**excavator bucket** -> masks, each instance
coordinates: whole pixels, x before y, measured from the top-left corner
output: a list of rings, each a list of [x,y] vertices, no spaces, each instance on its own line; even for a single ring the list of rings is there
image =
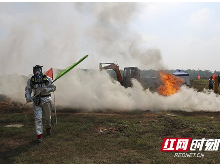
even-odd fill
[[[117,78],[117,80],[121,83],[123,79],[122,80],[122,76],[119,69],[119,66],[113,63],[99,63],[99,67],[100,71],[104,69],[106,70],[109,69],[113,69],[115,71]]]
[[[105,69],[113,69],[115,71],[119,70],[119,66],[117,64],[111,63],[100,63],[99,66],[100,70]]]

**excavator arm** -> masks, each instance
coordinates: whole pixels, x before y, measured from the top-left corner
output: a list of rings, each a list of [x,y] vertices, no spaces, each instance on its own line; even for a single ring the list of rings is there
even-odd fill
[[[123,80],[123,79],[120,72],[119,67],[119,66],[113,63],[100,63],[99,66],[100,71],[103,69],[107,70],[108,69],[112,69],[115,71],[117,78],[117,79],[121,84]],[[102,66],[102,65],[106,65],[107,66]]]

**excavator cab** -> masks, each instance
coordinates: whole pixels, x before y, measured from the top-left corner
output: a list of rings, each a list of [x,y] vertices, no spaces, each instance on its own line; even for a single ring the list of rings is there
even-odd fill
[[[122,85],[126,87],[127,89],[127,87],[131,87],[132,85],[131,79],[134,78],[138,80],[139,82],[140,80],[140,70],[136,67],[126,67],[125,69],[124,67],[123,80]]]
[[[136,67],[127,67],[123,69],[125,70],[124,71],[123,78],[134,78],[139,79],[140,77],[140,70]]]

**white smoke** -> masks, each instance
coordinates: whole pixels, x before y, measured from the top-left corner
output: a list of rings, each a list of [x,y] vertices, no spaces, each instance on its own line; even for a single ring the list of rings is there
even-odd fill
[[[215,94],[206,89],[202,92],[197,92],[195,89],[182,86],[180,91],[173,95],[169,96],[164,96],[160,95],[156,92],[152,92],[148,89],[144,90],[138,81],[133,80],[133,88],[125,88],[121,86],[119,82],[111,80],[107,72],[92,71],[75,70],[55,83],[57,87],[56,97],[57,95],[57,102],[59,105],[68,106],[76,108],[82,108],[88,110],[109,110],[107,109],[116,110],[150,110],[154,111],[169,110],[201,111],[219,111],[220,102],[220,98]]]
[[[117,61],[121,69],[127,66],[136,66],[142,69],[160,69],[164,67],[160,50],[154,48],[150,49],[140,48],[143,39],[139,33],[132,30],[130,24],[135,18],[137,14],[142,8],[142,3],[18,3],[0,3],[0,26],[4,29],[0,33],[0,75],[5,74],[0,80],[0,94],[6,94],[24,101],[24,90],[26,83],[25,79],[14,74],[11,77],[6,74],[17,73],[20,75],[28,75],[32,73],[32,67],[37,64],[44,66],[44,72],[50,68],[65,68],[75,62],[86,54],[90,56],[78,66],[97,69],[100,62],[112,62]],[[193,89],[182,87],[180,92],[168,97],[161,96],[157,93],[142,89],[141,85],[137,81],[133,81],[133,88],[125,88],[116,81],[113,83],[106,72],[100,72],[97,70],[84,70],[74,69],[56,82],[57,89],[56,93],[56,101],[57,105],[68,106],[90,110],[104,109],[121,110],[132,110],[136,109],[143,110],[202,110],[217,111],[220,106],[219,97],[212,92],[206,91],[199,93]]]
[[[33,66],[37,64],[44,66],[44,69],[55,68],[65,68],[88,53],[90,57],[87,62],[82,63],[81,67],[97,69],[99,62],[112,62],[117,61],[121,68],[128,66],[137,66],[143,69],[159,69],[163,68],[162,58],[159,49],[153,49],[139,48],[144,40],[139,33],[134,31],[130,26],[131,21],[133,21],[142,7],[142,3],[18,3],[0,3],[0,25],[4,30],[0,32],[0,74],[7,73],[15,73],[27,75],[31,73]]]

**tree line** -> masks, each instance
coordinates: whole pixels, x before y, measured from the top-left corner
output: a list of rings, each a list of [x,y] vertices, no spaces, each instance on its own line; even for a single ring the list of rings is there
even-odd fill
[[[200,78],[203,79],[209,79],[214,73],[216,76],[220,75],[220,71],[216,71],[216,69],[214,72],[209,70],[198,70],[188,69],[186,70],[180,70],[187,73],[188,73],[191,79],[196,78],[198,78],[198,75],[200,75]],[[152,70],[140,70],[140,73],[141,77],[150,78],[154,77],[158,77],[160,71],[151,69]],[[114,71],[112,70],[107,70],[108,74],[109,73],[111,77],[115,77],[116,79],[116,75]],[[165,71],[172,74],[173,73],[178,70],[174,70],[174,69],[172,70],[163,70]],[[123,76],[123,70],[120,70],[120,71]]]

